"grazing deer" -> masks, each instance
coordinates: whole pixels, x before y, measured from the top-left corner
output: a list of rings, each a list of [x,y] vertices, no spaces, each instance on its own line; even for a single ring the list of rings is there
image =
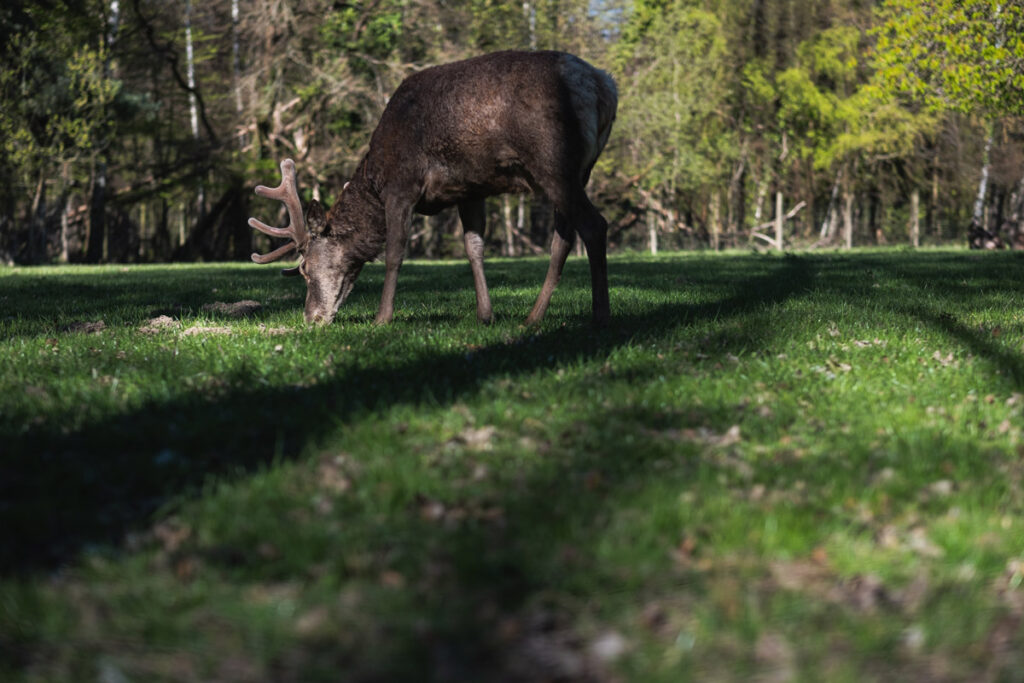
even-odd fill
[[[300,265],[282,273],[303,275],[308,285],[304,316],[308,323],[330,323],[351,291],[363,265],[385,251],[385,279],[376,323],[391,322],[398,274],[403,258],[412,212],[431,215],[456,204],[464,230],[465,247],[475,284],[478,320],[489,324],[493,312],[483,269],[485,198],[502,193],[532,191],[546,195],[554,207],[555,225],[549,268],[539,295],[526,321],[530,325],[542,320],[577,232],[586,246],[591,275],[593,320],[601,326],[610,316],[606,255],[607,223],[584,192],[592,169],[607,141],[616,114],[617,94],[613,78],[574,56],[556,52],[524,52],[506,51],[430,68],[406,78],[389,101],[356,172],[327,213],[315,199],[303,214],[296,186],[294,162],[281,161],[282,182],[277,188],[256,187],[256,194],[284,202],[291,222],[288,228],[273,228],[251,217],[249,225],[269,235],[290,238],[291,242],[264,255],[251,255],[257,264],[275,261],[293,249],[299,253]]]

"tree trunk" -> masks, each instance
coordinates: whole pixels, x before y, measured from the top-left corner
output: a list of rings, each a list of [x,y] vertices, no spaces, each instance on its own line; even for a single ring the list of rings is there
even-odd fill
[[[646,220],[648,232],[648,239],[650,252],[652,255],[656,255],[658,251],[658,223],[656,213],[652,210],[648,210],[647,213]]]
[[[783,196],[781,191],[777,191],[775,198],[775,239],[776,247],[779,251],[783,251]]]
[[[530,50],[537,50],[537,33],[536,29],[537,25],[536,7],[534,3],[529,0],[524,0],[523,5],[523,10],[528,26],[528,37]]]
[[[60,252],[58,258],[59,263],[68,263],[70,258],[69,251],[69,241],[70,217],[73,207],[73,194],[71,184],[69,169],[69,164],[65,164],[62,175],[62,179],[64,187],[64,206],[61,213],[60,242]]]
[[[927,223],[930,234],[937,236],[939,235],[939,165],[938,152],[936,148],[933,159],[930,197],[928,209],[928,219]]]
[[[1024,249],[1024,175],[1023,173],[1010,199],[1009,214],[1005,224],[1001,231],[1006,242],[1014,249]]]
[[[914,188],[911,193],[911,202],[909,227],[911,247],[918,248],[920,245],[920,230],[919,211],[920,193],[918,188]]]
[[[94,164],[92,178],[90,198],[90,207],[88,217],[86,247],[86,260],[91,263],[98,263],[103,259],[106,236],[106,186],[107,182],[105,161],[99,160]]]
[[[736,168],[732,174],[728,188],[726,201],[727,207],[727,234],[736,235],[743,227],[745,219],[745,180],[747,172],[746,166],[747,154],[745,145],[744,145]]]
[[[190,120],[192,136],[198,150],[200,139],[198,115],[198,104],[196,94],[196,79],[194,53],[192,34],[192,0],[186,0],[185,19],[186,54],[187,80],[189,91],[189,102]],[[197,190],[196,202],[197,216],[196,224],[201,223],[205,217],[205,181],[200,177]]]
[[[719,190],[715,190],[711,196],[709,209],[710,237],[710,245],[713,250],[718,251],[720,247],[721,224],[720,207],[721,199]]]
[[[27,256],[30,263],[34,264],[40,261],[40,240],[43,244],[43,252],[45,256],[45,208],[46,176],[41,171],[37,184],[30,210],[28,238],[28,252]],[[41,241],[39,235],[43,236]]]
[[[239,0],[231,0],[231,23],[233,84],[235,107],[238,123],[242,122],[243,105],[241,87],[240,39],[239,28]],[[243,129],[238,135],[238,141],[239,151],[245,148],[247,136]]]
[[[854,225],[853,216],[854,194],[848,187],[844,187],[843,192],[843,207],[842,211],[843,231],[845,248],[848,250],[852,249],[853,243],[853,231]]]
[[[186,74],[189,91],[189,106],[191,130],[194,141],[199,139],[198,106],[195,93],[196,82],[195,75],[194,50],[192,36],[192,0],[186,0],[184,20],[185,26],[186,56]]]
[[[840,187],[842,180],[842,173],[840,170],[837,174],[833,184],[828,205],[826,211],[820,230],[819,239],[823,241],[830,241],[834,239],[838,223],[836,219],[836,205]]]
[[[505,194],[502,198],[502,209],[505,232],[505,242],[504,247],[505,255],[510,257],[514,255],[514,226],[512,216],[512,205],[510,195]]]
[[[769,174],[766,169],[758,183],[755,202],[754,225],[761,225],[764,213],[764,203],[767,195]]]
[[[984,220],[984,204],[987,190],[987,186],[990,173],[990,154],[993,141],[993,129],[991,124],[988,129],[983,155],[983,160],[976,198],[974,204],[972,215],[972,226],[982,227]]]

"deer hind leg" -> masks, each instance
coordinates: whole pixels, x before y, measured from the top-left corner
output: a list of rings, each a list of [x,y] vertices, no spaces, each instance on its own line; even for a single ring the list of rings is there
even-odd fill
[[[552,295],[560,279],[567,258],[571,250],[574,239],[574,235],[564,215],[556,209],[555,216],[555,231],[552,239],[550,264],[543,285],[533,308],[525,321],[526,326],[539,324],[545,314]]]
[[[595,326],[606,326],[610,320],[609,288],[607,270],[607,222],[603,217],[584,195],[579,205],[579,211],[574,215],[579,218],[575,226],[586,248],[591,274],[593,322]]]
[[[551,296],[560,277],[576,233],[580,235],[586,248],[591,274],[592,300],[592,315],[595,326],[606,326],[610,319],[609,287],[607,273],[607,222],[589,200],[581,185],[567,199],[554,194],[556,231],[552,243],[551,260],[546,279],[534,307],[527,320],[527,324],[537,324],[543,317]]]
[[[483,199],[459,203],[458,209],[463,228],[466,254],[471,267],[476,295],[477,311],[477,319],[484,324],[490,324],[493,313],[484,271],[483,262],[484,247],[483,234],[486,220],[485,203]]]

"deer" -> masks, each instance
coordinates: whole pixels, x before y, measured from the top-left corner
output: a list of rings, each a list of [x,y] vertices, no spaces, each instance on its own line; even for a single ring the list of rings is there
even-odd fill
[[[256,186],[256,195],[282,202],[288,214],[288,227],[272,227],[250,217],[249,226],[271,236],[289,238],[289,242],[265,254],[252,253],[254,263],[271,263],[296,250],[300,264],[281,273],[304,277],[307,287],[304,314],[307,324],[330,324],[351,292],[364,264],[384,254],[384,283],[375,323],[386,324],[393,320],[398,275],[403,261],[413,212],[429,216],[455,205],[463,227],[465,249],[475,286],[477,319],[484,324],[492,322],[493,312],[483,267],[486,198],[500,194],[531,192],[546,196],[554,210],[554,226],[547,274],[525,325],[537,325],[543,319],[577,234],[586,246],[591,282],[593,324],[604,327],[610,319],[607,261],[607,222],[589,199],[585,189],[594,166],[608,140],[617,110],[617,90],[613,77],[571,54],[550,51],[504,51],[428,68],[405,78],[388,101],[354,174],[327,211],[314,199],[303,212],[298,193],[295,164],[290,158],[280,162],[281,182],[276,188]]]

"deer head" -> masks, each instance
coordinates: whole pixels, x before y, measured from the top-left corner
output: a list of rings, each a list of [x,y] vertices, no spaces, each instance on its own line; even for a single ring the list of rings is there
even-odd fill
[[[304,313],[306,323],[330,323],[341,305],[350,293],[363,264],[349,258],[343,241],[331,233],[329,224],[322,205],[313,199],[304,216],[297,190],[295,165],[291,159],[285,159],[280,165],[282,180],[277,188],[269,188],[261,185],[254,188],[257,195],[283,202],[289,216],[288,228],[271,227],[252,217],[248,222],[251,227],[271,236],[290,238],[290,242],[266,254],[253,253],[251,257],[254,262],[264,264],[278,260],[294,249],[298,252],[299,266],[282,270],[282,275],[302,275],[308,285]]]

